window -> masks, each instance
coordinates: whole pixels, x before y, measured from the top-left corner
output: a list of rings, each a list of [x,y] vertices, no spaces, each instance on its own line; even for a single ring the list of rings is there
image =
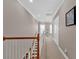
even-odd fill
[[[52,35],[52,24],[50,24],[50,32]]]

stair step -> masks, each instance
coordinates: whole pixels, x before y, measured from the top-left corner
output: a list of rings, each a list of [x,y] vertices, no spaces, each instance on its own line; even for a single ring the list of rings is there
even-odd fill
[[[33,50],[35,50],[39,48],[37,47],[33,47],[32,51]]]
[[[32,52],[36,54],[38,53],[36,52]]]
[[[34,42],[37,43],[39,42]]]
[[[37,52],[37,50],[33,50],[33,52]]]
[[[37,59],[37,57],[32,57],[32,59]]]
[[[32,53],[32,55],[37,55],[37,53]]]
[[[37,59],[37,57],[32,57],[32,59]]]
[[[37,50],[37,48],[33,48],[35,49],[32,49],[32,51],[35,50]]]
[[[36,46],[38,46],[38,44],[33,45]]]
[[[37,57],[37,55],[32,55],[32,57]]]

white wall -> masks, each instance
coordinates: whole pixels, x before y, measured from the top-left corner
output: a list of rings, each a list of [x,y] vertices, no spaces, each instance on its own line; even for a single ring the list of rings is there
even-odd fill
[[[60,45],[63,50],[66,49],[67,49],[67,54],[69,58],[70,59],[76,59],[76,26],[75,25],[67,27],[66,28],[65,19],[65,14],[76,5],[76,0],[65,0],[61,8],[58,13],[60,21],[59,22],[59,43]]]
[[[17,0],[4,0],[4,8],[3,6],[4,10],[2,11],[4,11],[3,15],[4,14],[3,16],[4,20],[3,19],[4,24],[3,22],[3,26],[4,30],[3,28],[4,33],[3,31],[5,37],[6,36],[27,36],[32,35],[37,32],[38,32],[38,25],[34,18],[19,4]]]
[[[4,4],[3,8],[4,10],[2,11],[4,11],[3,16],[4,20],[3,18],[3,35],[6,36],[34,36],[37,31],[38,33],[38,24],[32,16],[16,1],[18,0],[4,0],[3,3]],[[30,40],[25,40],[27,41],[23,40],[18,40],[20,41],[14,40],[16,41],[13,40],[11,41],[4,41],[3,46],[4,44],[3,49],[4,47],[4,53],[3,51],[4,55],[4,59],[22,59],[22,58],[31,46],[32,41]]]

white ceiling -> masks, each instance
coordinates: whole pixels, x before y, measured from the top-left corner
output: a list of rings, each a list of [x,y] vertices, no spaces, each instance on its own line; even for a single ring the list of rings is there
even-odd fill
[[[28,12],[37,20],[41,22],[51,22],[55,14],[59,8],[63,0],[33,0],[33,2],[30,2],[30,0],[18,0],[22,6],[26,9],[27,9]]]

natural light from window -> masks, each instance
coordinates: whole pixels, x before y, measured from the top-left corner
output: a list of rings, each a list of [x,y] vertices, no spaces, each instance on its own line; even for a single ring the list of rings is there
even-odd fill
[[[40,27],[40,32],[42,35],[45,30],[45,24],[41,24]]]
[[[50,32],[52,35],[52,24],[50,24]]]
[[[34,1],[32,0],[28,0],[32,3]]]

